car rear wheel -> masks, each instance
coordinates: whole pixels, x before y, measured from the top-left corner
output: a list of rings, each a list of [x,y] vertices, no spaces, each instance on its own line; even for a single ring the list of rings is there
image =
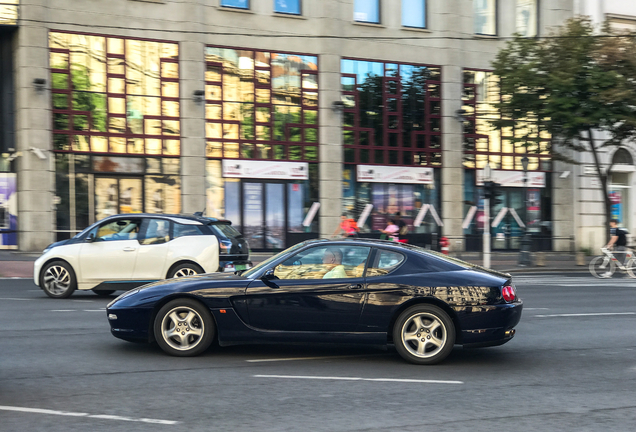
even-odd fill
[[[176,299],[163,306],[158,312],[154,322],[154,333],[155,339],[159,345],[166,353],[176,356],[195,356],[203,352],[211,345],[216,333],[216,328],[210,311],[203,304],[191,299]]]
[[[192,276],[204,273],[203,269],[199,266],[195,264],[191,263],[185,263],[177,266],[170,271],[167,278],[175,278]]]
[[[70,297],[77,287],[76,277],[73,270],[70,265],[62,261],[53,261],[45,266],[40,275],[40,286],[49,297],[58,299]]]
[[[101,297],[104,297],[109,296],[115,292],[117,290],[93,290],[93,292],[97,295]]]
[[[407,308],[398,318],[393,329],[393,339],[397,352],[406,360],[415,364],[434,364],[440,362],[449,355],[453,348],[455,339],[455,329],[451,319],[443,310],[433,305],[421,304]]]

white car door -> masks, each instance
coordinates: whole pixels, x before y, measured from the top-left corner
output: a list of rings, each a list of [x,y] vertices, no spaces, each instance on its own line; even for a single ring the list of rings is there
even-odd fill
[[[124,218],[109,221],[96,227],[88,236],[89,240],[82,245],[79,258],[79,282],[96,285],[105,281],[124,281],[131,280],[140,243],[137,238],[141,220],[132,218]]]
[[[167,269],[165,267],[166,259],[168,254],[170,237],[170,221],[163,219],[152,219],[148,218],[143,221],[141,229],[140,243],[134,270],[133,273],[133,279],[137,281],[153,281],[165,278]]]

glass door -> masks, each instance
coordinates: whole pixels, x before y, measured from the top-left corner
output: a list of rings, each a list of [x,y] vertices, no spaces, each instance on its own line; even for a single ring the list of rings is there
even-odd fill
[[[111,215],[127,213],[143,213],[143,183],[142,179],[136,178],[127,178],[97,177],[95,180],[95,210],[96,220],[100,220]]]
[[[286,233],[285,224],[285,193],[284,184],[280,183],[266,183],[265,186],[266,191],[265,196],[266,204],[265,208],[266,216],[266,249],[284,249]]]
[[[263,183],[249,182],[243,183],[243,234],[252,249],[265,249],[264,230],[264,220]]]

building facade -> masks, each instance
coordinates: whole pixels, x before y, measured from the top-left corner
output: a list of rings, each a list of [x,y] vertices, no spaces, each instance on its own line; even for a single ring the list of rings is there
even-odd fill
[[[497,82],[489,71],[496,53],[514,32],[539,37],[575,14],[573,0],[180,0],[84,0],[0,0],[0,109],[2,158],[0,165],[2,246],[37,251],[56,239],[67,238],[107,215],[126,212],[171,213],[204,211],[209,216],[231,219],[249,240],[253,250],[281,249],[304,239],[333,234],[343,213],[364,221],[362,235],[374,235],[399,211],[414,242],[427,245],[443,234],[451,240],[451,250],[480,249],[483,226],[482,170],[488,163],[504,189],[494,211],[503,215],[494,229],[493,249],[516,250],[525,228],[555,251],[568,249],[576,228],[571,223],[574,210],[573,177],[561,178],[562,169],[539,143],[536,149],[515,148],[509,139],[515,131],[493,132],[488,121],[496,117]],[[525,156],[528,161],[527,177],[521,168]],[[529,191],[524,200],[524,177]]]

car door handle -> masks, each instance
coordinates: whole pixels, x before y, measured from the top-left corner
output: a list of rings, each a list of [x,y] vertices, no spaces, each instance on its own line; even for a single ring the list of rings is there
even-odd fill
[[[136,250],[136,248],[132,247],[126,247],[122,250],[125,252],[131,252]]]
[[[353,284],[349,286],[348,285],[348,289],[355,290],[362,289],[362,284]]]

